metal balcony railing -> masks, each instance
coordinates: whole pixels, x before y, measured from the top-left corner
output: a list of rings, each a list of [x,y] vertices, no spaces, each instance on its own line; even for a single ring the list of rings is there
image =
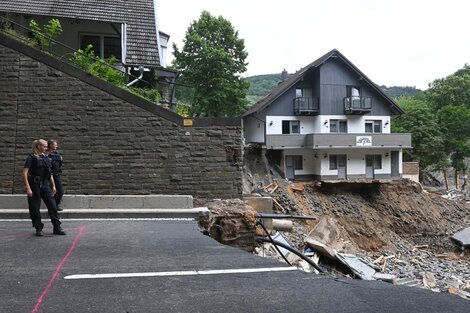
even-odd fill
[[[372,108],[372,97],[352,96],[350,97],[345,97],[344,100],[344,110],[345,114],[364,114],[370,112]]]
[[[300,149],[298,148],[309,149],[338,148],[354,148],[358,149],[371,148],[411,148],[411,134],[407,133],[374,134],[364,133],[334,134],[326,133],[316,133],[312,134],[295,134],[283,135],[279,134],[271,135],[266,135],[266,147],[269,149]]]
[[[294,114],[297,115],[314,115],[319,114],[320,110],[318,98],[306,97],[298,97],[293,100],[294,110]]]

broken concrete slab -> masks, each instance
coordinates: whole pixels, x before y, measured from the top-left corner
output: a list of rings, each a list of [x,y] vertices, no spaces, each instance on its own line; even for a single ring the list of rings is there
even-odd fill
[[[394,279],[396,279],[396,275],[390,274],[381,273],[375,272],[377,273],[373,274],[373,278],[376,278],[374,279],[384,281],[386,282],[393,283]]]
[[[454,234],[451,238],[454,243],[465,253],[465,251],[470,249],[470,227],[468,227]]]
[[[315,240],[329,246],[333,246],[336,241],[339,232],[337,228],[332,219],[328,217],[323,217],[319,222],[309,233],[306,237]]]
[[[406,277],[408,278],[397,278],[393,280],[393,284],[396,285],[401,285],[411,287],[416,287],[421,286],[421,282],[419,281],[415,278],[411,277]]]
[[[375,266],[370,262],[363,258],[358,257],[349,254],[337,253],[337,257],[339,261],[340,261],[345,265],[358,277],[364,280],[375,280],[374,275],[376,272]]]
[[[333,260],[338,260],[337,255],[336,257],[337,252],[332,248],[318,241],[311,238],[307,238],[305,241],[310,248],[321,255]]]

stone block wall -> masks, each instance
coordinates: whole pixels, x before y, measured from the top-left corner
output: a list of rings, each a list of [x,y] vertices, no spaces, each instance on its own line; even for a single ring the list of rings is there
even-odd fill
[[[67,194],[186,194],[204,198],[227,198],[240,197],[242,192],[242,132],[240,119],[194,119],[191,126],[183,126],[183,119],[177,115],[87,74],[70,65],[0,35],[0,142],[3,146],[0,150],[0,193],[23,193],[21,173],[26,155],[30,153],[32,141],[37,138],[57,139],[64,159],[63,182]]]

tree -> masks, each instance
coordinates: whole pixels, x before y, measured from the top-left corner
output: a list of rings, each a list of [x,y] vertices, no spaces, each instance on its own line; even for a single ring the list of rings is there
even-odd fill
[[[231,23],[221,16],[217,17],[213,16],[207,11],[203,11],[199,19],[190,24],[183,41],[184,45],[180,52],[174,43],[173,50],[174,60],[172,64],[175,69],[181,72],[180,82],[187,85],[194,86],[196,90],[190,114],[194,116],[237,116],[246,110],[248,104],[245,98],[249,83],[239,76],[246,71],[246,59],[248,54],[245,50],[244,40],[239,38]]]
[[[404,115],[394,118],[392,122],[392,132],[403,133],[412,133],[412,149],[406,149],[404,152],[404,159],[406,160],[419,162],[420,168],[425,169],[429,166],[439,169],[444,169],[447,162],[447,155],[443,152],[444,140],[440,131],[438,121],[433,109],[422,100],[409,97],[403,97],[398,99],[398,103],[406,112]]]
[[[470,65],[465,65],[464,67],[453,74],[442,79],[437,79],[432,82],[428,91],[427,96],[430,102],[434,105],[436,109],[440,109],[448,105],[463,105],[470,109]]]
[[[455,185],[458,189],[458,181],[459,173],[464,172],[466,169],[465,158],[470,157],[470,110],[463,105],[458,106],[446,106],[438,112],[438,117],[440,128],[444,136],[444,151],[450,156],[451,162],[455,172]]]
[[[455,171],[455,184],[458,189],[458,176],[460,172],[465,172],[466,166],[464,161],[466,157],[470,157],[470,66],[466,65],[453,74],[441,79],[437,79],[432,82],[426,96],[430,104],[434,107],[438,116],[439,126],[444,137],[444,150],[450,158],[453,167]]]

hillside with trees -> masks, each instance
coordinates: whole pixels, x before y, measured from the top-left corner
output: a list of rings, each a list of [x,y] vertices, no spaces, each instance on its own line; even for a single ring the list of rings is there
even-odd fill
[[[390,97],[394,99],[397,99],[401,97],[413,97],[418,95],[422,93],[422,91],[421,90],[416,88],[417,87],[403,86],[394,86],[388,87],[384,85],[382,85],[378,87]]]
[[[281,81],[281,73],[273,74],[259,75],[247,77],[244,79],[249,82],[250,86],[247,92],[247,99],[251,105],[255,103],[271,92]]]

